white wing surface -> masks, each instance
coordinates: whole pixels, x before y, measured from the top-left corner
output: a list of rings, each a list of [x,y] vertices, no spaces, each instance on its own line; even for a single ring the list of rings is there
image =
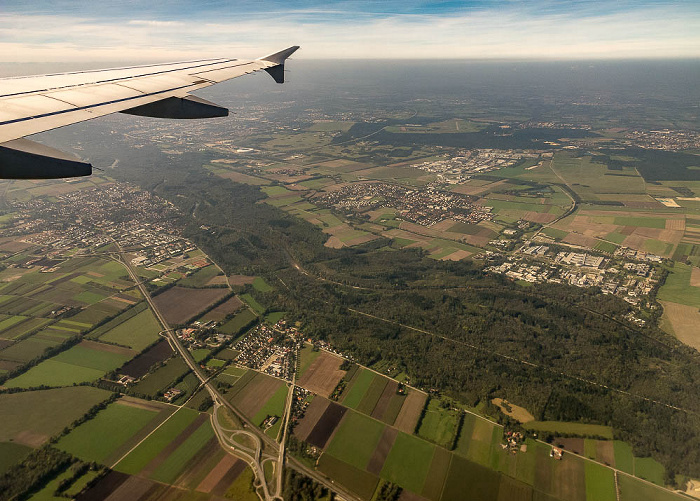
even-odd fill
[[[284,61],[299,48],[295,46],[255,60],[227,59],[212,59],[101,70],[0,79],[0,178],[13,179],[70,177],[92,174],[92,167],[88,164],[73,160],[61,152],[22,138],[28,135],[118,112],[161,118],[207,118],[228,115],[228,110],[188,94],[193,91],[256,71],[265,70],[279,83],[284,83]]]

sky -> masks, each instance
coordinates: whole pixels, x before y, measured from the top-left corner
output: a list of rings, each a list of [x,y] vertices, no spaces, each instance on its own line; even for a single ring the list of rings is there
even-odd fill
[[[700,58],[700,0],[480,0],[456,1],[386,0],[248,0],[232,1],[210,0],[31,0],[0,0],[0,62],[172,61],[206,57],[259,57],[294,44],[303,47],[295,56],[307,59],[524,59],[551,60]]]

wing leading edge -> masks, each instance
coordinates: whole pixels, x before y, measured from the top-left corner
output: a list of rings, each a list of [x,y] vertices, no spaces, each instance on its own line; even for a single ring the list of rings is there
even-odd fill
[[[213,59],[70,73],[0,79],[0,179],[62,178],[89,175],[93,172],[91,165],[23,138],[28,135],[118,112],[148,117],[186,119],[219,117],[228,115],[228,109],[188,94],[196,90],[263,69],[278,83],[284,83],[284,67],[286,59],[300,47],[294,46],[282,51],[253,60],[227,59]]]

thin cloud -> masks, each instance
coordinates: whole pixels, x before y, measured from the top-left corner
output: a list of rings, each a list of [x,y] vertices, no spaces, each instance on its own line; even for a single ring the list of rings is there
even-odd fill
[[[206,12],[192,11],[190,23],[177,18],[117,20],[85,16],[35,15],[12,13],[0,14],[0,53],[7,62],[112,60],[159,61],[211,56],[256,57],[295,43],[304,47],[298,58],[424,58],[485,59],[499,58],[556,59],[580,59],[700,57],[700,9],[693,4],[680,3],[673,8],[656,4],[636,9],[623,1],[612,10],[591,7],[596,2],[582,2],[567,10],[558,9],[557,2],[542,0],[538,2],[495,2],[491,8],[475,8],[447,13],[377,14],[368,9],[361,15],[346,15],[340,23],[338,15],[359,8],[357,3],[337,3],[326,9],[309,6],[262,16],[257,12],[218,18]]]

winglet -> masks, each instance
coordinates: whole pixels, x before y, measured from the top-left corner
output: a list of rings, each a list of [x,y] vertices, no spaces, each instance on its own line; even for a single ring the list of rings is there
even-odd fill
[[[293,54],[297,50],[301,47],[298,46],[293,46],[286,49],[270,55],[259,58],[261,60],[272,62],[278,64],[284,64],[285,60]]]
[[[270,74],[277,83],[284,83],[284,65],[287,58],[297,50],[300,46],[293,46],[281,51],[258,59],[274,63],[275,65],[264,70],[269,74]]]

